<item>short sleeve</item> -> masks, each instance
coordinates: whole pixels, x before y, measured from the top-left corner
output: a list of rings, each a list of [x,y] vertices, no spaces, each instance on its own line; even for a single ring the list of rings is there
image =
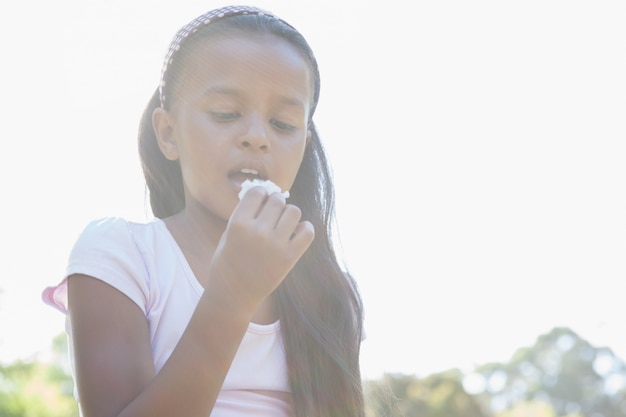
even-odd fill
[[[42,295],[44,302],[56,308],[66,314],[68,310],[67,283],[67,277],[76,274],[84,274],[100,280],[112,286],[127,296],[140,307],[146,315],[148,295],[148,276],[142,252],[136,243],[127,221],[121,218],[106,218],[90,222],[79,236],[70,254],[64,280],[59,285],[46,288]]]

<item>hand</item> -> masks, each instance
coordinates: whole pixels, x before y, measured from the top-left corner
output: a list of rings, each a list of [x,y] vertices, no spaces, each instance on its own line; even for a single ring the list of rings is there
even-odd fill
[[[311,244],[314,237],[314,228],[310,222],[301,220],[301,211],[298,207],[286,203],[285,198],[279,193],[268,194],[262,187],[255,187],[246,193],[234,210],[212,260],[210,274],[211,280],[220,280],[219,290],[230,292],[226,296],[232,297],[234,302],[239,302],[245,308],[252,312],[275,290]]]

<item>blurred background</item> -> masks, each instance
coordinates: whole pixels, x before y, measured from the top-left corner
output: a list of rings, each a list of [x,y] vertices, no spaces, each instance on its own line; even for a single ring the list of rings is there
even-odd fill
[[[344,261],[359,282],[366,309],[366,333],[361,359],[370,416],[626,416],[626,320],[621,283],[626,275],[626,76],[626,4],[621,1],[494,1],[382,2],[347,0],[327,3],[266,0],[253,3],[285,18],[304,34],[317,54],[322,76],[322,93],[316,121],[333,166],[337,192],[337,239]],[[3,157],[0,173],[4,195],[0,293],[0,416],[66,416],[76,413],[65,350],[64,316],[39,301],[42,288],[60,282],[71,245],[87,222],[102,216],[122,216],[138,221],[150,218],[136,147],[136,132],[141,113],[158,82],[162,58],[175,31],[200,13],[226,3],[211,1],[33,1],[0,6]]]

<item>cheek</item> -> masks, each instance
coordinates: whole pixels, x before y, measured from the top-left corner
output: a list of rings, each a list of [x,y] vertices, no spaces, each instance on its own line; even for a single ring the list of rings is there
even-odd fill
[[[216,130],[205,115],[193,115],[184,121],[177,133],[188,157],[193,159],[204,158],[213,154],[223,145],[220,139],[224,137],[224,134]]]
[[[297,175],[304,156],[304,154],[306,147],[306,142],[292,148],[287,159],[288,162],[284,164],[284,171],[285,175],[289,177],[290,186],[292,185]]]

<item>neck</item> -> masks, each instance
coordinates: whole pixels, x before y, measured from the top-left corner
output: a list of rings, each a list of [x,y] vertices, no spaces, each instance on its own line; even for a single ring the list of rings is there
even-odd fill
[[[191,237],[201,243],[212,243],[214,246],[219,241],[226,228],[228,222],[205,209],[199,209],[192,206],[187,206],[180,212],[173,216],[173,219],[185,234]]]
[[[164,220],[176,240],[187,256],[193,256],[199,254],[212,254],[220,239],[225,230],[227,222],[211,213],[204,211],[200,212],[191,208],[187,207],[180,212]]]

